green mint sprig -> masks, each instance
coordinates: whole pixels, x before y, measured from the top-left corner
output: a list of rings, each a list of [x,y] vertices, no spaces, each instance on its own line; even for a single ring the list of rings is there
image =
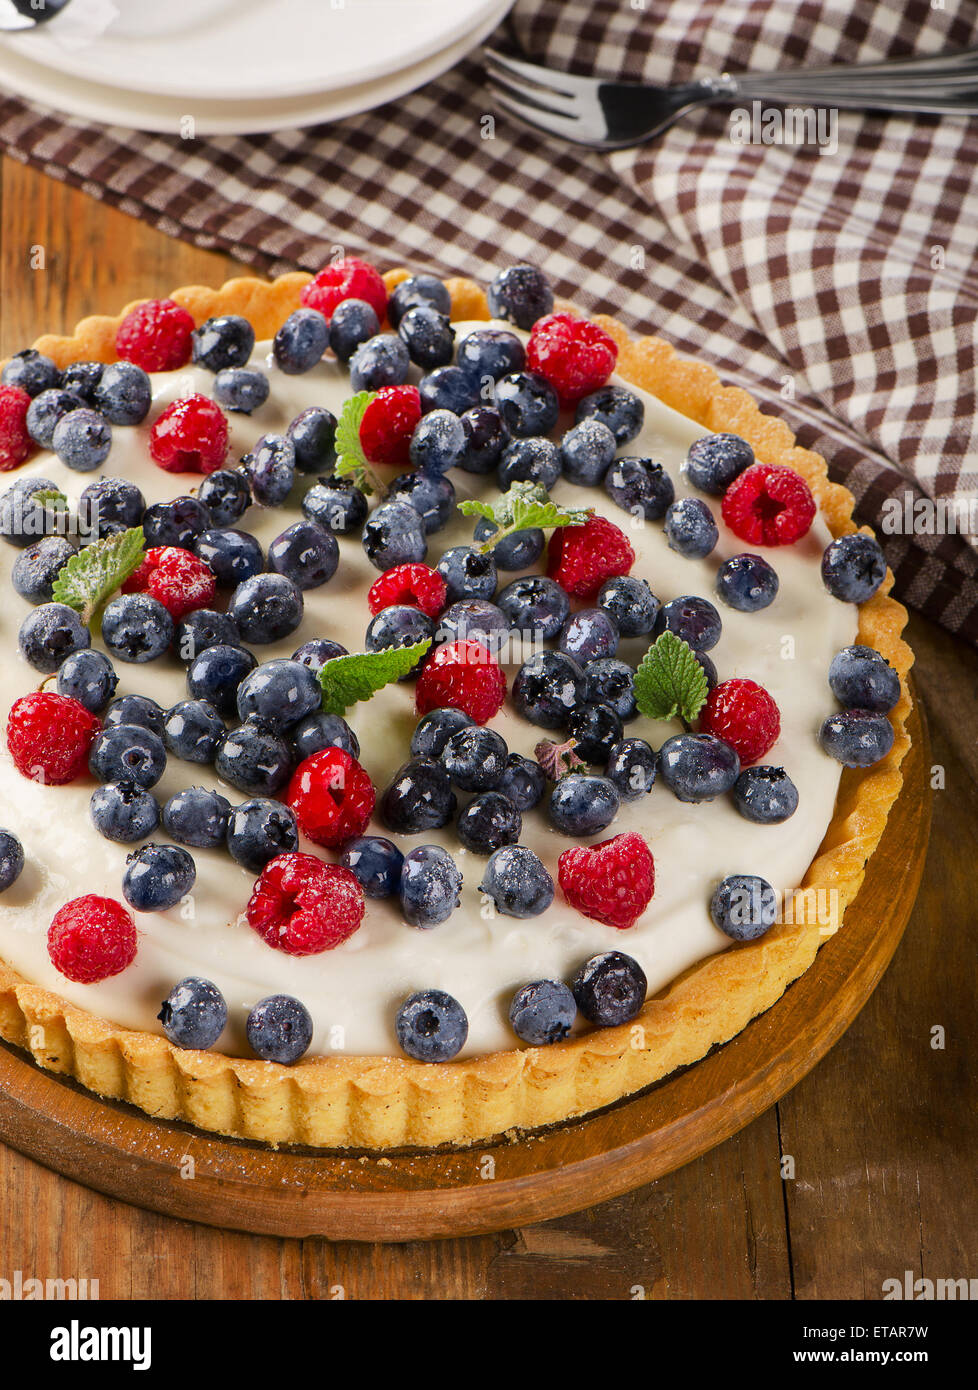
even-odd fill
[[[636,704],[640,712],[649,718],[666,721],[678,718],[688,727],[707,700],[708,684],[705,672],[689,644],[667,629],[651,646],[636,671],[634,686]]]
[[[383,497],[386,491],[384,484],[373,470],[364,453],[360,437],[360,430],[366,410],[376,397],[376,392],[360,391],[344,403],[336,428],[335,445],[337,458],[334,473],[338,476],[349,476],[362,491]]]
[[[103,606],[141,564],[144,555],[145,537],[141,527],[134,527],[115,535],[97,540],[69,558],[58,574],[53,586],[53,599],[78,611],[84,623],[90,626],[99,619]]]
[[[381,688],[409,674],[431,647],[431,638],[408,646],[387,648],[377,652],[357,653],[333,658],[325,663],[319,674],[319,681],[322,688],[322,713],[343,715],[351,705],[368,699]]]
[[[482,553],[487,554],[504,538],[519,531],[533,528],[546,529],[585,524],[592,514],[592,509],[571,509],[554,502],[542,486],[529,482],[515,482],[494,504],[470,499],[459,503],[458,508],[465,516],[480,516],[493,522],[498,528],[480,547]]]

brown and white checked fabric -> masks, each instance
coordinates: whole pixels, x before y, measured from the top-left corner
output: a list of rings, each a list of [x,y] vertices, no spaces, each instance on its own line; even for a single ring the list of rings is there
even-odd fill
[[[965,501],[978,496],[976,404],[976,221],[978,217],[978,121],[838,114],[838,149],[735,144],[727,110],[696,112],[648,148],[605,156],[527,134],[494,109],[476,57],[407,98],[337,124],[261,136],[187,140],[63,120],[12,98],[0,99],[0,141],[7,151],[163,229],[269,270],[318,266],[337,244],[377,259],[488,279],[498,265],[526,258],[545,267],[559,291],[585,307],[608,309],[642,332],[655,332],[712,363],[782,416],[856,494],[860,518],[878,526],[888,497]],[[729,71],[862,61],[969,46],[978,42],[978,13],[971,6],[932,8],[930,0],[793,0],[520,0],[497,38],[557,67],[666,82]],[[881,534],[904,601],[978,643],[978,536]]]

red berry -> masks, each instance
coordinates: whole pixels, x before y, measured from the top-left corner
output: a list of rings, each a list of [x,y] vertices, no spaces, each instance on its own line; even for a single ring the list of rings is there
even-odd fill
[[[67,903],[55,914],[48,931],[47,941],[49,956],[60,973],[70,980],[81,983],[93,983],[118,974],[131,964],[137,954],[137,936],[133,916],[121,903],[110,898],[90,894],[79,897]]]
[[[0,471],[8,471],[20,466],[34,450],[34,444],[27,430],[26,417],[31,401],[30,395],[20,387],[0,384]]]
[[[816,504],[807,483],[792,469],[785,466],[755,463],[742,472],[727,488],[721,506],[723,521],[741,539],[753,545],[779,546],[794,543],[808,532],[816,513]]]
[[[139,305],[127,314],[117,330],[115,348],[118,358],[132,362],[148,372],[176,370],[190,362],[192,347],[191,336],[195,327],[194,319],[188,311],[171,300],[150,300]]]
[[[494,656],[483,646],[471,638],[440,646],[424,665],[418,680],[416,690],[416,708],[419,715],[437,708],[452,707],[464,711],[478,724],[483,725],[498,712],[504,702],[506,693],[506,678]]]
[[[760,685],[750,679],[734,678],[717,684],[709,695],[700,717],[700,730],[714,735],[735,748],[743,767],[755,763],[766,754],[778,739],[780,732],[780,716],[778,707],[772,696]]]
[[[311,854],[298,852],[279,855],[267,864],[255,884],[246,912],[248,922],[268,945],[294,956],[315,954],[334,948],[350,937],[361,926],[365,903],[362,887],[350,869],[326,863]]]
[[[553,385],[563,406],[570,406],[605,383],[613,371],[617,360],[618,348],[613,339],[596,324],[567,313],[553,313],[537,321],[533,326],[527,347],[527,366],[546,378]]]
[[[607,579],[628,573],[635,560],[635,553],[625,534],[612,522],[601,516],[592,516],[585,524],[558,528],[552,534],[548,548],[548,575],[555,580],[571,595],[583,599],[593,598]]]
[[[11,708],[7,724],[7,746],[15,765],[24,776],[42,784],[63,785],[87,772],[90,749],[101,728],[101,722],[77,700],[51,692],[35,692],[16,700]]]
[[[305,306],[317,309],[329,318],[341,301],[353,298],[363,300],[373,307],[380,321],[385,319],[388,295],[384,281],[376,269],[363,260],[353,257],[347,257],[326,265],[303,289],[300,302]]]
[[[147,551],[139,567],[121,587],[124,593],[145,592],[162,604],[174,619],[178,620],[193,610],[208,606],[214,599],[216,592],[216,578],[207,563],[190,552],[178,547],[154,547]]]
[[[369,461],[382,464],[408,464],[411,437],[421,417],[420,393],[417,387],[410,385],[382,387],[367,407],[360,425],[359,438],[365,455]]]
[[[159,467],[169,472],[190,472],[208,474],[220,468],[226,460],[228,449],[228,422],[218,405],[200,393],[178,399],[165,408],[152,427],[150,438],[150,454]]]
[[[590,847],[575,847],[564,851],[558,859],[558,879],[565,896],[570,904],[587,917],[620,929],[631,928],[645,910],[654,895],[655,871],[653,855],[642,835],[633,832],[624,833]]]
[[[444,608],[447,591],[445,581],[439,573],[423,563],[406,563],[394,567],[380,576],[371,587],[368,594],[368,602],[371,614],[375,615],[385,608],[396,605],[407,605],[416,607],[434,620]]]
[[[374,809],[375,791],[369,777],[357,760],[340,748],[330,747],[310,756],[300,763],[290,781],[285,799],[295,813],[300,829],[315,844],[335,849],[349,839],[364,832]]]

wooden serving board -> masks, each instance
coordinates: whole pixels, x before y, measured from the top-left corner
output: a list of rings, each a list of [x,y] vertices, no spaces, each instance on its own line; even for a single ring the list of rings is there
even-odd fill
[[[904,788],[842,929],[822,947],[813,966],[776,1003],[735,1038],[685,1071],[600,1113],[539,1133],[464,1150],[378,1155],[290,1149],[273,1151],[253,1143],[208,1135],[181,1124],[154,1120],[125,1104],[101,1101],[72,1082],[45,1072],[17,1049],[0,1043],[0,1139],[50,1168],[119,1199],[173,1216],[260,1234],[385,1242],[484,1233],[564,1215],[629,1191],[688,1163],[749,1123],[805,1076],[845,1031],[869,997],[894,953],[913,906],[925,859],[930,820],[929,745],[919,705],[909,721],[912,745],[904,764]]]

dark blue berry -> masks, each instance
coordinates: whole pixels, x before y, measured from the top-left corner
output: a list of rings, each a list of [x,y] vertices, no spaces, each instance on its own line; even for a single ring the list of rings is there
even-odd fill
[[[57,535],[43,538],[25,550],[17,557],[11,570],[11,581],[16,592],[29,602],[35,605],[52,602],[54,582],[63,567],[76,552],[74,546],[67,540]]]
[[[291,439],[281,435],[268,434],[259,439],[252,450],[241,462],[249,482],[253,500],[261,507],[278,507],[286,501],[294,483],[296,470],[295,450]]]
[[[294,523],[273,540],[268,551],[268,565],[270,570],[284,575],[291,580],[303,591],[320,587],[329,581],[335,573],[339,562],[339,548],[334,534],[313,521],[304,520]]]
[[[414,307],[421,305],[431,306],[443,314],[448,315],[451,311],[451,297],[446,285],[438,278],[429,274],[420,274],[401,281],[391,292],[387,306],[387,316],[393,327],[398,327],[404,314]]]
[[[613,433],[617,446],[621,447],[635,439],[641,431],[644,421],[644,404],[638,395],[624,387],[608,384],[579,400],[575,413],[575,421],[579,424],[587,419],[594,419],[607,426]]]
[[[459,731],[472,726],[473,722],[470,716],[461,710],[453,708],[434,709],[423,716],[417,725],[411,739],[410,750],[413,757],[421,759],[439,759],[450,737]]]
[[[821,573],[824,584],[829,593],[840,600],[855,603],[864,603],[877,592],[886,575],[886,559],[876,538],[855,531],[831,542],[824,552],[821,563]]]
[[[631,576],[615,576],[606,581],[599,590],[597,605],[608,613],[614,620],[622,637],[634,637],[650,633],[654,627],[661,606],[660,601],[652,592],[647,581]]]
[[[86,403],[78,396],[73,393],[60,388],[53,388],[42,392],[32,400],[26,416],[26,427],[30,436],[38,446],[44,449],[52,449],[54,432],[59,421],[72,411],[84,407]]]
[[[296,375],[308,372],[320,362],[329,345],[330,335],[329,323],[322,313],[312,308],[300,307],[289,316],[277,331],[273,341],[272,353],[276,366],[285,374]]]
[[[510,753],[507,758],[505,767],[495,789],[504,795],[522,812],[533,809],[540,801],[546,788],[546,776],[538,763],[517,753]]]
[[[54,482],[43,478],[19,478],[0,497],[0,537],[18,548],[26,548],[59,528],[55,524],[58,519],[53,510],[42,501],[36,501],[38,494],[61,491]]]
[[[480,643],[498,657],[509,640],[510,626],[506,617],[496,605],[486,600],[473,598],[460,600],[450,605],[440,619],[438,625],[437,638],[439,642],[452,642],[469,638]]]
[[[422,417],[415,428],[410,443],[410,460],[415,469],[423,469],[434,474],[442,474],[461,462],[467,447],[467,437],[459,416],[447,409],[433,409]]]
[[[577,973],[572,984],[572,992],[580,1012],[590,1022],[600,1027],[616,1026],[628,1022],[638,1014],[644,1003],[648,986],[646,975],[637,961],[623,952],[609,951],[590,958]]]
[[[601,482],[614,458],[617,447],[617,442],[613,433],[601,420],[589,417],[584,419],[565,433],[561,442],[560,451],[564,474],[569,482],[583,486],[594,486]]]
[[[134,593],[113,598],[105,608],[102,620],[102,640],[110,655],[130,663],[143,663],[157,659],[169,649],[174,635],[174,622],[168,611],[155,599],[146,594]]]
[[[148,730],[162,739],[164,734],[165,712],[155,699],[137,694],[125,694],[112,699],[102,718],[103,726],[107,728],[122,725],[134,725]]]
[[[824,719],[818,734],[818,742],[824,751],[848,767],[866,767],[874,765],[890,752],[894,741],[894,730],[886,714],[868,710],[847,709]]]
[[[186,700],[176,704],[167,713],[163,728],[163,738],[169,752],[186,761],[202,764],[213,763],[219,745],[225,734],[224,724],[214,706],[203,700]]]
[[[434,638],[435,628],[433,621],[417,608],[409,605],[392,605],[383,609],[371,619],[366,631],[365,650],[369,652],[381,651],[389,648],[411,646],[424,641],[430,641]],[[425,658],[424,653],[409,673],[401,679],[407,679],[416,674]]]
[[[166,1037],[173,1045],[186,1049],[208,1049],[217,1042],[227,1022],[227,1005],[219,990],[208,980],[198,977],[187,977],[173,987],[162,1004],[158,1017]]]
[[[304,608],[302,592],[292,581],[282,574],[256,574],[239,585],[231,596],[227,611],[237,625],[243,641],[261,645],[276,642],[290,635],[301,624]]]
[[[575,708],[568,717],[566,728],[568,735],[575,740],[575,753],[589,764],[605,766],[613,748],[622,740],[623,728],[621,719],[611,706],[603,703],[591,704],[585,703]]]
[[[450,363],[453,357],[455,334],[448,317],[429,305],[418,305],[408,310],[398,324],[398,333],[407,346],[411,361],[424,370],[429,370]]]
[[[737,435],[720,433],[706,436],[694,442],[689,450],[684,470],[689,482],[701,490],[715,496],[721,496],[738,475],[754,463],[754,452],[750,445]]]
[[[615,658],[601,658],[585,663],[584,672],[586,682],[585,699],[590,703],[603,703],[609,705],[623,721],[633,718],[637,713],[634,689],[634,671],[629,665]]]
[[[504,915],[523,919],[540,915],[552,904],[555,890],[553,879],[535,853],[526,847],[514,844],[500,847],[490,857],[479,889],[490,898],[498,911]]]
[[[505,376],[497,382],[494,394],[494,403],[511,434],[520,437],[548,435],[556,426],[559,416],[559,401],[555,390],[545,378],[535,372],[525,371]]]
[[[694,651],[694,654],[704,673],[707,679],[708,691],[712,691],[718,682],[718,675],[716,667],[709,655],[700,651]]]
[[[103,477],[88,485],[81,493],[78,506],[78,526],[86,540],[103,538],[140,525],[147,506],[140,488],[127,479],[116,477]]]
[[[98,651],[83,649],[68,656],[58,669],[57,686],[58,693],[78,701],[93,714],[100,715],[112,698],[118,684],[118,677],[108,658]]]
[[[95,392],[94,406],[112,426],[136,426],[146,418],[152,402],[152,385],[148,374],[141,368],[131,362],[122,361],[105,366]]]
[[[250,414],[265,405],[270,393],[270,382],[268,376],[259,369],[240,367],[222,369],[216,376],[213,387],[213,395],[216,402],[229,412]]]
[[[258,873],[273,859],[281,854],[294,852],[298,847],[299,839],[295,816],[289,807],[275,800],[259,798],[249,800],[232,809],[228,821],[226,841],[228,850],[233,860],[251,873]]]
[[[494,787],[501,778],[508,755],[508,748],[502,736],[493,730],[473,725],[461,729],[450,735],[440,755],[441,762],[453,783],[462,790],[475,792],[486,791]]]
[[[23,871],[25,860],[24,852],[21,844],[17,837],[7,830],[0,830],[0,892],[4,892],[13,885]]]
[[[759,555],[745,553],[730,558],[718,568],[715,584],[717,594],[729,607],[742,612],[756,612],[770,605],[778,593],[779,585],[778,575],[769,562]]]
[[[550,640],[556,637],[563,627],[569,615],[569,599],[565,590],[554,581],[544,576],[530,575],[511,581],[498,595],[498,607],[505,615],[513,629],[522,634],[526,640]]]
[[[563,777],[555,784],[549,800],[548,811],[551,824],[563,834],[578,837],[591,836],[608,827],[620,809],[620,795],[614,784],[604,777],[578,773],[572,773]]]
[[[505,493],[514,482],[531,482],[548,490],[554,486],[561,474],[561,456],[557,446],[549,439],[542,437],[529,437],[514,439],[503,452],[498,471],[498,486]]]
[[[701,559],[710,554],[715,547],[719,538],[718,526],[708,506],[698,498],[684,497],[672,503],[665,513],[664,529],[669,548],[687,558]]]
[[[260,543],[251,533],[233,528],[214,528],[205,531],[195,538],[192,549],[194,553],[208,565],[213,572],[219,586],[226,588],[232,588],[264,570],[265,558]]]
[[[474,797],[458,816],[456,831],[460,842],[464,848],[479,855],[488,856],[505,845],[513,845],[519,840],[522,829],[522,816],[516,806],[502,793],[492,790]]]
[[[143,789],[150,789],[158,783],[166,768],[166,750],[160,736],[149,729],[133,724],[104,726],[93,743],[89,758],[89,767],[93,776],[101,783],[120,782],[134,785]]]
[[[310,1013],[300,1001],[288,995],[276,994],[259,1001],[251,1010],[246,1021],[246,1035],[250,1046],[259,1059],[286,1065],[294,1064],[307,1052],[312,1042],[314,1029]]]
[[[307,716],[292,729],[291,736],[297,763],[328,747],[340,748],[354,758],[359,758],[360,748],[357,736],[341,716],[319,713]]]
[[[539,528],[528,528],[511,533],[493,545],[491,553],[498,569],[511,570],[521,570],[534,565],[543,553],[545,538],[543,530]],[[493,537],[499,529],[496,523],[482,516],[476,523],[474,530],[474,540],[481,543]]]
[[[21,654],[37,670],[45,674],[55,673],[67,656],[90,646],[91,638],[88,628],[83,624],[77,612],[65,604],[50,602],[37,607],[26,616],[20,627],[18,639]]]
[[[548,729],[562,729],[572,710],[584,700],[586,685],[583,669],[571,658],[559,652],[545,651],[534,655],[524,662],[513,683],[512,700],[517,712],[532,723]]]
[[[379,333],[358,347],[350,361],[350,378],[353,391],[376,391],[385,387],[404,384],[407,380],[410,364],[407,346],[395,333]]]
[[[633,516],[651,520],[661,519],[673,501],[675,494],[673,482],[662,465],[647,458],[627,456],[615,459],[605,474],[603,482],[605,492],[619,507]]]
[[[615,656],[619,642],[619,629],[606,610],[599,608],[584,608],[569,616],[561,628],[558,639],[558,649],[571,657],[583,666],[592,661]]]
[[[52,447],[61,462],[67,467],[78,472],[91,472],[100,466],[108,456],[112,445],[111,426],[101,415],[89,408],[79,408],[61,417],[53,432]]]
[[[416,510],[421,517],[426,535],[442,529],[454,515],[456,494],[454,486],[448,478],[425,470],[419,470],[398,476],[389,486],[387,496],[389,500],[406,502]]]
[[[522,263],[506,268],[499,272],[490,284],[487,295],[490,312],[494,318],[506,320],[527,331],[541,318],[552,312],[554,301],[553,293],[547,280],[540,270],[529,264]]]
[[[468,1034],[468,1021],[464,1009],[452,996],[440,990],[426,990],[411,995],[398,1009],[395,1021],[395,1031],[399,1044],[406,1055],[417,1061],[435,1063],[447,1061],[456,1056],[465,1044]]]
[[[497,571],[495,561],[491,554],[483,554],[473,546],[456,546],[444,552],[435,567],[446,583],[446,597],[449,603],[468,598],[478,598],[491,599],[495,593],[497,584]]]
[[[401,912],[407,922],[422,929],[428,929],[446,920],[458,905],[462,883],[462,875],[448,851],[436,845],[423,845],[404,855],[398,888]]]
[[[194,538],[213,524],[211,514],[207,506],[195,497],[181,496],[172,501],[152,504],[146,509],[142,522],[147,547],[159,547],[174,546],[186,549],[192,549]]]
[[[293,761],[290,746],[284,738],[261,724],[249,720],[225,734],[218,748],[215,760],[215,768],[220,777],[251,797],[270,797],[287,783],[293,770]]]
[[[234,716],[236,710],[237,691],[241,682],[258,664],[253,654],[242,647],[231,644],[218,644],[205,649],[192,660],[187,672],[187,684],[190,695],[196,699],[207,701],[224,717]]]
[[[468,472],[481,475],[490,473],[497,467],[503,451],[510,439],[509,431],[498,411],[489,405],[477,405],[464,411],[460,417],[466,437],[466,449],[458,467]]]
[[[362,540],[363,549],[371,564],[382,572],[404,563],[420,563],[427,556],[427,544],[423,522],[418,512],[406,502],[383,503],[371,515],[364,526]]]
[[[710,915],[715,925],[728,936],[737,941],[752,941],[764,935],[777,920],[778,912],[777,897],[771,885],[761,877],[754,875],[732,875],[722,880],[715,890],[710,903]]]
[[[179,791],[168,799],[163,809],[162,817],[164,828],[171,838],[180,844],[197,848],[217,848],[225,845],[231,809],[230,802],[217,792],[198,786]]]
[[[160,819],[159,805],[152,793],[131,782],[112,782],[96,788],[90,800],[90,815],[96,830],[104,837],[117,843],[130,844],[145,840],[157,829]]]
[[[615,786],[623,800],[629,801],[639,799],[652,790],[655,781],[657,766],[656,754],[647,742],[639,738],[623,739],[610,750],[605,774]]]
[[[61,373],[53,360],[35,349],[31,348],[19,351],[7,360],[0,374],[0,381],[5,385],[15,386],[24,391],[33,398],[45,391],[59,386],[61,382]]]
[[[900,698],[900,677],[878,650],[862,645],[845,647],[833,657],[829,670],[829,684],[837,699],[845,706],[883,713],[892,709]]]
[[[344,845],[339,862],[354,873],[367,897],[374,898],[386,898],[398,893],[404,856],[391,840],[378,836],[360,836],[349,841]]]
[[[86,405],[98,406],[97,390],[105,370],[105,364],[93,361],[80,361],[68,365],[61,373],[61,388],[79,397]],[[113,423],[124,423],[118,420]]]
[[[348,478],[322,478],[304,496],[301,506],[304,517],[337,534],[348,534],[359,531],[368,515],[368,502],[365,494]]]
[[[738,811],[747,819],[758,824],[773,824],[780,823],[789,818],[797,808],[799,799],[797,788],[783,767],[756,765],[742,770],[733,789],[733,799]]]
[[[720,638],[722,627],[720,617],[715,607],[709,601],[694,595],[684,595],[672,600],[661,607],[655,622],[654,632],[656,639],[665,631],[669,631],[683,640],[696,652],[706,652],[715,647]]]
[[[331,660],[338,656],[347,655],[347,649],[339,643],[327,638],[317,638],[308,641],[300,645],[292,655],[292,659],[310,667],[317,675],[327,661]]]
[[[567,985],[560,981],[542,980],[522,986],[514,996],[509,1009],[509,1019],[514,1031],[521,1041],[533,1046],[542,1046],[561,1041],[568,1036],[576,1018],[577,1008],[573,993]]]
[[[198,489],[198,499],[206,508],[209,514],[208,527],[230,527],[241,518],[251,503],[251,492],[247,477],[241,469],[220,469],[204,478]]]
[[[680,801],[694,803],[708,801],[732,789],[740,772],[740,761],[736,752],[730,745],[710,734],[684,734],[668,738],[659,751],[659,769],[663,780]]]
[[[525,364],[525,348],[520,338],[509,330],[494,328],[473,329],[459,342],[456,359],[459,367],[481,388],[487,380],[494,382],[507,375],[523,371]]]
[[[335,440],[337,424],[336,416],[324,407],[312,406],[303,411],[292,420],[287,431],[287,437],[291,440],[295,454],[296,469],[303,474],[330,474],[336,462]]]
[[[192,360],[194,364],[216,373],[221,371],[245,366],[251,358],[255,344],[255,334],[252,325],[246,318],[236,315],[224,315],[209,318],[192,332]]]
[[[366,301],[355,299],[341,301],[334,311],[329,323],[329,345],[337,359],[345,363],[350,361],[361,346],[376,337],[380,331],[380,323],[375,310]]]
[[[457,800],[447,773],[440,763],[424,758],[415,758],[401,766],[379,800],[379,815],[385,826],[395,833],[412,834],[445,826],[453,819],[457,808]]]
[[[174,651],[180,660],[189,663],[204,650],[217,645],[238,645],[240,636],[237,625],[227,614],[212,609],[196,609],[180,620],[176,626],[174,638]]]
[[[422,377],[419,383],[419,389],[422,411],[447,410],[459,416],[480,404],[481,400],[477,385],[458,367],[453,364],[436,368]]]

